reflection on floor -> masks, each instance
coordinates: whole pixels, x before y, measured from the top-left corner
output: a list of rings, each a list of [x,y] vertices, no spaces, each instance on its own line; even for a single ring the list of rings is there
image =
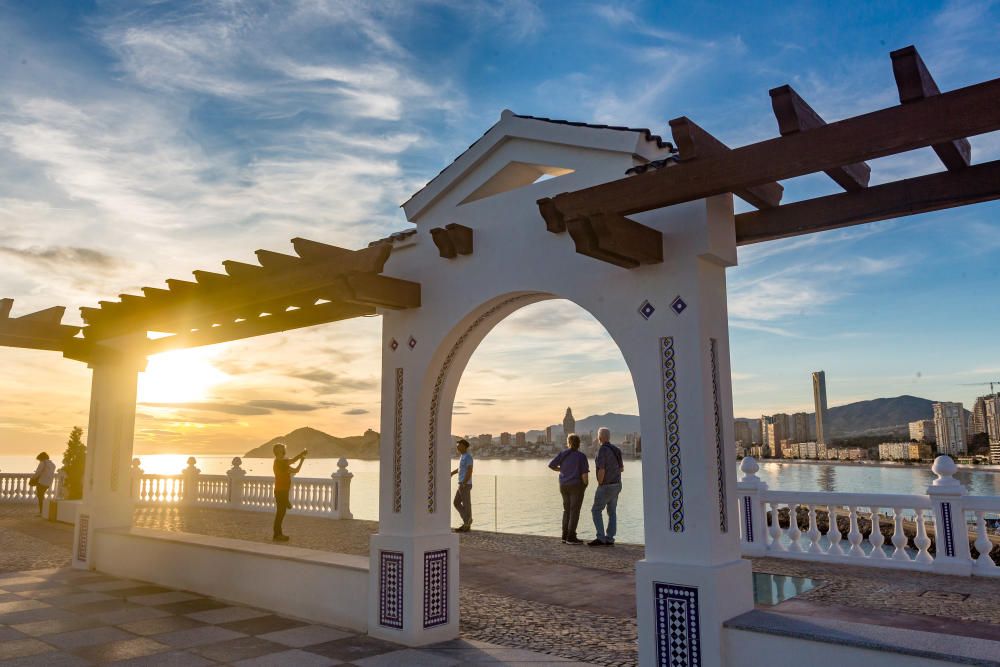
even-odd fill
[[[754,596],[756,605],[773,606],[820,586],[823,582],[807,578],[793,576],[756,572],[753,575]]]

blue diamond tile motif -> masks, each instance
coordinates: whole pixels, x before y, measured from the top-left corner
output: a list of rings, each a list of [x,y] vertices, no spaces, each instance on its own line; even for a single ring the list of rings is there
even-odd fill
[[[403,587],[404,583],[403,560],[403,553],[392,551],[380,551],[379,609],[379,622],[381,626],[399,629],[403,629]]]
[[[656,655],[656,663],[658,667],[701,667],[698,592],[697,588],[654,581],[654,600]]]
[[[430,628],[448,623],[448,549],[424,553],[424,628]]]
[[[654,306],[647,300],[645,300],[640,307],[638,311],[643,318],[647,320],[652,316],[655,311]]]
[[[670,308],[679,316],[687,307],[686,302],[678,295],[672,302]]]

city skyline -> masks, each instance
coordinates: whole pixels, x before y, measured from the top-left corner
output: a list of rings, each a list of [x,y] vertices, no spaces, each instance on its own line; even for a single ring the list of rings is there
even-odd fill
[[[295,3],[275,14],[244,4],[200,8],[115,3],[11,6],[0,19],[10,65],[0,71],[0,222],[0,296],[15,297],[14,315],[65,304],[69,322],[79,322],[78,308],[200,269],[219,271],[221,259],[251,260],[255,248],[282,249],[296,235],[354,248],[409,226],[396,208],[497,120],[502,109],[554,118],[644,127],[668,137],[667,119],[686,114],[731,146],[777,136],[767,89],[789,82],[829,121],[897,103],[887,51],[915,43],[944,91],[995,76],[1000,5],[985,3],[916,4],[905,7],[692,8],[682,14],[656,4],[568,7],[521,2],[395,5],[380,10],[358,5]],[[1000,277],[1000,205],[993,203],[740,248],[738,266],[728,272],[734,408],[740,416],[811,411],[808,373],[823,367],[834,404],[906,394],[972,405],[976,392],[963,385],[1000,378],[993,352],[1000,311],[988,298]],[[354,321],[152,359],[141,385],[135,444],[140,451],[240,452],[268,437],[307,425],[343,434],[379,427],[380,327],[376,317]],[[623,357],[600,325],[572,303],[553,300],[517,312],[487,337],[462,377],[452,431],[491,431],[543,423],[570,403],[582,414],[637,413],[635,395]],[[0,454],[60,449],[73,425],[87,426],[89,373],[84,366],[44,352],[0,349]],[[936,170],[929,149],[877,161],[873,183]],[[787,202],[836,190],[820,175],[786,182]],[[1000,157],[1000,137],[996,133],[971,138],[976,163]],[[664,313],[674,293],[644,295]],[[933,306],[934,317],[914,318]]]

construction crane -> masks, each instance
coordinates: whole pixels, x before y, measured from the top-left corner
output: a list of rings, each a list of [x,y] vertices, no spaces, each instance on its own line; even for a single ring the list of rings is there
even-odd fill
[[[993,385],[1000,385],[1000,380],[995,381],[982,382],[974,383],[961,383],[960,387],[961,386],[990,386],[990,395],[997,395]]]

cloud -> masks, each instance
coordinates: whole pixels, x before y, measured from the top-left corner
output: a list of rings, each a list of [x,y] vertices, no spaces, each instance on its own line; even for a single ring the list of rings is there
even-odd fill
[[[321,369],[312,369],[305,371],[297,371],[288,374],[289,376],[315,383],[314,391],[319,395],[341,394],[348,392],[365,391],[378,388],[380,383],[374,379],[353,378]]]
[[[368,414],[370,411],[366,409],[360,408],[355,408],[343,412],[342,414],[347,415],[352,415],[350,416]]]
[[[144,402],[139,404],[147,407],[195,410],[247,416],[272,414],[274,412],[291,412],[314,411],[327,406],[323,405],[309,404],[280,400],[259,399],[238,403],[232,403],[208,401],[169,403],[165,402]]]
[[[126,261],[101,251],[87,248],[67,246],[60,246],[17,248],[6,246],[0,246],[0,254],[11,256],[30,264],[49,269],[54,268],[66,268],[79,271],[113,271],[128,265]]]
[[[469,404],[476,406],[492,406],[497,403],[497,399],[489,398],[474,398],[469,400]]]

